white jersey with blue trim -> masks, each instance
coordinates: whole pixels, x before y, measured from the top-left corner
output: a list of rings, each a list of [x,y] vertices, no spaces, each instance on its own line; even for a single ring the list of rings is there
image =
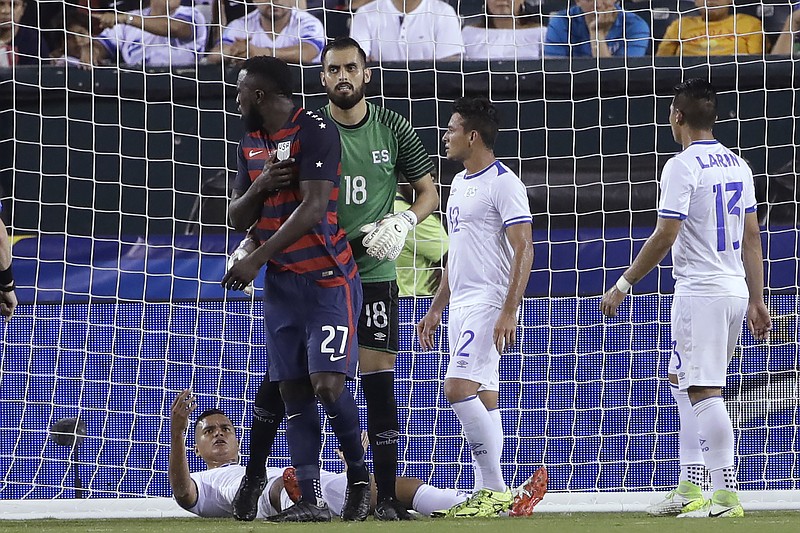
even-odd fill
[[[501,308],[507,296],[510,279],[513,250],[505,234],[506,227],[521,223],[532,224],[532,219],[525,186],[512,170],[498,161],[471,176],[464,170],[455,176],[451,185],[448,203],[448,225],[450,237],[448,268],[449,287],[451,291],[450,308],[486,304]]]
[[[676,281],[675,295],[729,296],[748,297],[742,254],[742,241],[744,232],[745,214],[756,211],[756,201],[752,172],[746,162],[716,140],[695,141],[685,150],[669,160],[662,171],[661,182],[661,196],[658,209],[659,217],[684,220],[672,249],[673,275]]]
[[[244,466],[236,464],[232,464],[189,474],[196,485],[198,493],[198,498],[194,506],[186,510],[200,517],[231,517],[233,510],[232,503],[246,470]],[[346,473],[333,473],[321,469],[320,476],[321,489],[323,498],[329,505],[333,513],[339,515],[344,503],[347,482]],[[284,468],[274,467],[267,467],[267,484],[258,501],[257,518],[262,519],[276,515],[279,511],[273,507],[269,499],[270,490],[273,484],[282,478]],[[282,504],[284,509],[292,504],[282,491]]]

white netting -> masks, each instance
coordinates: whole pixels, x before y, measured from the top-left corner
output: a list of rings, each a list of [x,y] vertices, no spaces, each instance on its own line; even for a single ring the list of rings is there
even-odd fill
[[[195,62],[191,65],[143,72],[141,68],[81,68],[44,65],[0,70],[0,171],[4,215],[13,232],[15,270],[21,304],[14,319],[3,327],[0,354],[0,500],[168,496],[169,404],[180,389],[193,386],[202,408],[221,407],[232,417],[248,450],[250,406],[266,365],[259,290],[254,301],[219,289],[226,254],[242,238],[225,227],[229,169],[235,168],[234,150],[242,131],[234,97],[235,73]],[[793,58],[763,55],[704,58],[627,58],[530,61],[389,64],[374,73],[371,100],[408,116],[437,162],[445,202],[455,166],[438,158],[440,129],[450,115],[450,101],[463,93],[492,95],[504,122],[496,152],[527,184],[534,216],[535,266],[521,315],[520,343],[501,360],[501,404],[506,435],[503,463],[506,482],[518,485],[540,465],[549,467],[551,497],[558,501],[613,506],[595,493],[664,490],[677,482],[677,412],[664,381],[669,345],[670,268],[664,267],[641,283],[618,319],[604,324],[598,309],[598,296],[631,260],[654,226],[658,171],[677,149],[665,124],[672,86],[684,76],[708,76],[720,89],[719,139],[749,160],[757,178],[774,331],[769,345],[757,344],[745,333],[725,393],[737,434],[739,478],[743,491],[800,489],[798,422],[798,230],[796,186],[798,129]],[[402,440],[402,472],[444,486],[471,487],[470,456],[441,388],[447,356],[420,352],[412,328],[428,306],[428,298],[401,300],[401,350],[396,368]],[[67,417],[85,422],[86,434],[76,452],[48,437],[51,425]],[[316,66],[294,69],[304,88],[297,101],[314,110],[325,103]],[[684,3],[653,1],[625,5],[663,31],[664,13],[677,13]],[[747,8],[763,19],[788,13],[788,4],[751,3]],[[337,469],[331,436],[326,432],[323,466]],[[282,433],[275,448],[275,463],[287,464],[288,454]],[[21,24],[29,29],[49,27],[42,17]],[[322,10],[326,23],[347,14]],[[748,493],[747,502],[769,499],[760,493]],[[39,2],[42,13],[57,2]],[[563,7],[547,2],[544,13]],[[76,468],[83,492],[76,491]]]

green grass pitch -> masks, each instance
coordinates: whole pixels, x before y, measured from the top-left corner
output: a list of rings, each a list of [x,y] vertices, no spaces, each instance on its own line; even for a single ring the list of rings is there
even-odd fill
[[[506,518],[471,520],[441,520],[420,519],[414,522],[394,523],[381,523],[370,520],[363,523],[344,523],[337,521],[327,524],[274,524],[262,521],[243,523],[227,519],[136,519],[0,521],[0,531],[7,533],[32,532],[83,533],[147,533],[161,531],[172,533],[197,533],[223,531],[227,533],[250,532],[299,532],[312,526],[315,533],[361,532],[368,533],[500,533],[506,531],[517,533],[600,533],[604,532],[679,533],[738,533],[797,533],[800,529],[800,512],[751,512],[741,519],[679,520],[672,518],[653,518],[637,513],[602,514],[598,513],[585,513],[565,514],[543,513],[527,518]]]

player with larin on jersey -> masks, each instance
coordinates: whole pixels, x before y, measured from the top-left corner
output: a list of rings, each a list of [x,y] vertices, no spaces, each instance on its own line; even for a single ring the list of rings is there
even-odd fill
[[[750,331],[756,339],[767,339],[771,321],[763,296],[763,260],[752,172],[745,162],[715,139],[712,132],[717,116],[716,92],[711,84],[701,79],[690,79],[676,86],[670,110],[670,124],[675,141],[682,145],[683,151],[669,160],[662,171],[658,224],[632,264],[602,298],[601,311],[612,318],[632,286],[655,268],[672,247],[673,275],[676,281],[671,313],[672,352],[669,365],[669,379],[680,417],[679,452],[681,470],[679,484],[664,500],[648,509],[649,514],[685,517],[741,517],[744,513],[738,497],[734,457],[734,432],[721,393],[726,381],[727,366],[735,348],[745,313]],[[710,501],[703,498],[701,487],[706,468],[710,471],[714,491]]]

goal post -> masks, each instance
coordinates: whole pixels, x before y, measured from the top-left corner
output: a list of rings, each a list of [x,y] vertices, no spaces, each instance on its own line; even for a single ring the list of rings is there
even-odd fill
[[[672,86],[685,77],[707,76],[719,89],[718,138],[749,161],[756,178],[765,255],[766,296],[775,323],[769,343],[757,343],[745,332],[730,367],[724,397],[735,428],[738,477],[745,509],[800,509],[800,372],[798,362],[800,239],[796,188],[799,102],[794,90],[797,60],[763,55],[713,58],[626,58],[493,62],[387,64],[375,71],[368,98],[409,118],[436,163],[443,204],[457,166],[441,158],[440,138],[454,98],[465,94],[490,96],[503,120],[496,155],[518,173],[527,188],[534,218],[535,265],[520,314],[519,342],[501,358],[500,406],[506,436],[501,464],[506,482],[516,487],[543,464],[549,470],[549,493],[536,511],[641,511],[677,483],[677,411],[665,381],[669,351],[669,309],[673,284],[668,260],[638,285],[615,320],[604,320],[598,309],[600,295],[631,261],[655,226],[659,170],[677,150],[666,121]],[[180,389],[193,387],[201,409],[221,407],[233,420],[247,456],[252,402],[267,365],[259,278],[254,299],[220,288],[226,256],[242,238],[225,224],[231,170],[242,130],[235,100],[235,74],[212,65],[170,69],[81,69],[48,65],[0,70],[0,170],[4,216],[10,228],[20,305],[13,319],[0,329],[0,518],[52,516],[177,516],[180,512],[168,498],[169,406]],[[414,325],[430,304],[430,298],[403,298],[396,384],[401,434],[400,473],[443,487],[472,488],[471,457],[442,389],[448,349],[443,328],[436,351],[423,352],[414,338]],[[294,67],[298,103],[314,110],[325,103],[317,66]],[[340,470],[333,434],[325,429],[322,468]],[[52,426],[65,419],[80,421],[86,429],[59,439]],[[290,463],[282,429],[270,460],[276,466]],[[365,421],[364,400],[355,382],[356,398]],[[203,468],[198,458],[188,454],[192,470]]]

